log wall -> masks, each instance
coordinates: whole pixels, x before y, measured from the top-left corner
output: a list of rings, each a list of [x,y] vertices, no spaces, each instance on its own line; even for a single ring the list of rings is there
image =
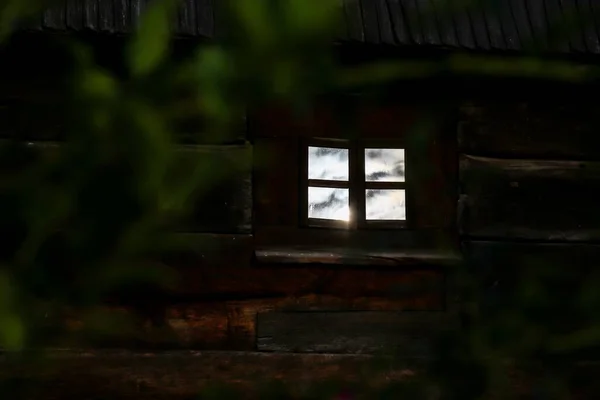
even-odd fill
[[[593,292],[600,260],[599,246],[600,234],[599,186],[600,182],[600,160],[598,106],[592,98],[580,99],[569,97],[570,103],[555,94],[544,100],[539,98],[520,101],[487,102],[479,101],[463,105],[459,129],[460,175],[459,225],[464,253],[485,292],[484,302],[489,312],[508,310],[523,299],[526,282],[537,285],[535,289],[544,303],[532,316],[551,316],[558,330],[585,326],[586,320],[581,311],[583,293]]]

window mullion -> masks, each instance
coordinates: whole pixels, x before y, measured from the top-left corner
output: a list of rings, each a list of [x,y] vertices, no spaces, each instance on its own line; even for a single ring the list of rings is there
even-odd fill
[[[351,212],[353,216],[352,221],[352,226],[355,229],[364,224],[365,220],[365,183],[364,160],[364,150],[358,143],[353,142],[350,149],[350,190]]]

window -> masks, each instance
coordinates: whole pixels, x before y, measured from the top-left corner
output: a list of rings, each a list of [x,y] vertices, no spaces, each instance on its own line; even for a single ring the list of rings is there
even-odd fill
[[[300,207],[304,208],[301,213],[304,224],[309,227],[333,227],[351,229],[363,229],[375,227],[405,228],[407,223],[406,188],[406,173],[405,150],[398,144],[385,146],[381,144],[362,144],[346,141],[313,140],[303,145],[303,169],[305,173],[300,192],[304,194]]]
[[[414,265],[420,263],[431,265],[455,260],[457,189],[456,127],[450,114],[436,116],[435,123],[425,124],[428,133],[413,141],[412,128],[418,119],[419,108],[393,103],[363,105],[358,98],[352,112],[341,114],[331,109],[330,104],[316,105],[311,115],[299,119],[284,108],[274,107],[257,111],[250,119],[249,128],[254,146],[253,199],[253,230],[256,262],[260,264],[326,264],[380,266]],[[451,249],[440,247],[440,242],[448,243]],[[428,122],[434,121],[427,114]]]

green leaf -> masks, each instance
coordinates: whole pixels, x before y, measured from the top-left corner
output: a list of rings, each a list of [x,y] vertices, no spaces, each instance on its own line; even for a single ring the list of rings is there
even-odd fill
[[[139,27],[127,50],[127,55],[131,74],[136,77],[140,77],[151,73],[165,59],[168,50],[171,31],[171,21],[173,20],[176,9],[177,2],[173,0],[154,0],[142,16],[141,22]]]

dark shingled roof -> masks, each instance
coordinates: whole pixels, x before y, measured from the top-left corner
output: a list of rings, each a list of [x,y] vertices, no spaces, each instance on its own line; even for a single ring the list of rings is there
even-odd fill
[[[451,10],[444,9],[446,4],[460,4],[462,0],[339,0],[343,11],[345,25],[339,35],[339,40],[376,44],[424,46],[486,51],[526,51],[533,45],[546,52],[559,53],[579,53],[600,54],[600,0],[471,0],[472,5]],[[63,4],[46,11],[38,28],[60,30],[84,30],[111,33],[126,33],[134,26],[148,0],[65,0]],[[215,5],[219,0],[184,0],[179,12],[176,30],[177,34],[209,38],[215,37],[225,28],[216,14]]]

